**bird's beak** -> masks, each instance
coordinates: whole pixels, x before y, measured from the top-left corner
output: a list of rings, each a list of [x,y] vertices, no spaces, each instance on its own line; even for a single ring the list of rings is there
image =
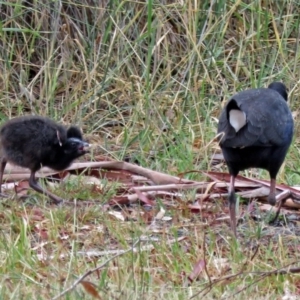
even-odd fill
[[[85,142],[83,144],[83,150],[87,152],[88,152],[91,146],[92,145]]]

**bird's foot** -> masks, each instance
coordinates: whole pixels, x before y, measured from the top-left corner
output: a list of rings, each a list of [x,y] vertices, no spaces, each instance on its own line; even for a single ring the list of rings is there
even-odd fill
[[[279,203],[275,216],[270,222],[269,220],[269,224],[274,224],[277,220],[279,216],[281,208],[285,202],[289,197],[292,197],[293,199],[293,195],[290,190],[284,190],[286,191],[282,191],[281,193],[277,195],[275,199],[276,199],[275,203]],[[270,204],[272,204],[271,202]],[[299,199],[300,201],[300,198]]]
[[[50,203],[52,203],[56,205],[62,205],[66,200],[63,199],[56,196],[52,194],[51,195],[51,196],[48,195],[50,199]]]

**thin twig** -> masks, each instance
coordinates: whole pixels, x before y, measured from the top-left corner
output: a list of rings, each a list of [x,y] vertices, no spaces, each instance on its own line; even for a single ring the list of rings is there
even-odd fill
[[[106,265],[111,261],[118,257],[127,253],[133,250],[135,246],[139,243],[140,239],[139,239],[128,249],[123,251],[123,252],[116,255],[110,258],[100,265],[95,268],[90,270],[85,273],[74,282],[70,287],[66,289],[58,295],[51,299],[52,300],[56,300],[60,298],[75,288],[79,283],[83,281],[86,277],[102,268]]]
[[[250,287],[251,286],[257,283],[267,277],[271,275],[284,275],[291,274],[300,273],[300,267],[292,268],[288,267],[292,264],[288,264],[288,265],[279,269],[273,271],[265,272],[251,272],[251,274],[259,274],[260,276],[259,278],[252,282],[248,285],[243,288],[230,296],[231,300],[232,298],[232,297],[238,294],[239,294]]]
[[[253,260],[257,254],[260,246],[259,243],[256,247],[256,248],[253,254],[250,259],[250,261],[254,261]]]
[[[211,288],[212,284],[211,278],[210,276],[207,268],[206,257],[206,234],[204,231],[203,247],[203,253],[205,265],[204,263],[204,269],[209,281],[209,285]]]
[[[248,288],[254,283],[256,283],[268,276],[275,275],[284,275],[291,274],[300,273],[300,267],[291,268],[290,266],[298,262],[293,262],[279,269],[273,270],[274,271],[262,272],[264,271],[245,272],[241,271],[235,274],[225,276],[221,278],[216,279],[211,282],[210,282],[201,290],[190,297],[189,299],[195,298],[208,289],[210,291],[214,285],[215,285],[223,281],[231,280],[238,277],[242,276],[253,275],[259,275],[259,278],[257,279],[252,283],[241,289],[241,290],[230,296],[230,298],[240,293]]]

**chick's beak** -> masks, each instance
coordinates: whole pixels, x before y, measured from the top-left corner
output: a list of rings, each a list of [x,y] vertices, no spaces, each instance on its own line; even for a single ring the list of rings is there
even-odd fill
[[[83,151],[88,152],[90,147],[91,147],[91,145],[85,142],[83,142],[82,149]]]

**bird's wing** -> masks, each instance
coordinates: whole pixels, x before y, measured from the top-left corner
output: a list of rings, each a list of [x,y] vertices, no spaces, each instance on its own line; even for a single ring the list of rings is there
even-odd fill
[[[252,94],[248,91],[242,92],[232,97],[231,101],[236,101],[237,106],[246,114],[247,121],[246,125],[237,132],[233,128],[228,121],[228,117],[226,107],[223,110],[219,119],[218,132],[224,132],[224,136],[220,143],[223,147],[237,147],[237,148],[253,146],[272,146],[284,144],[287,139],[290,139],[293,129],[293,122],[291,114],[286,102],[281,97],[278,93],[269,89],[261,89],[257,90],[251,90]]]

